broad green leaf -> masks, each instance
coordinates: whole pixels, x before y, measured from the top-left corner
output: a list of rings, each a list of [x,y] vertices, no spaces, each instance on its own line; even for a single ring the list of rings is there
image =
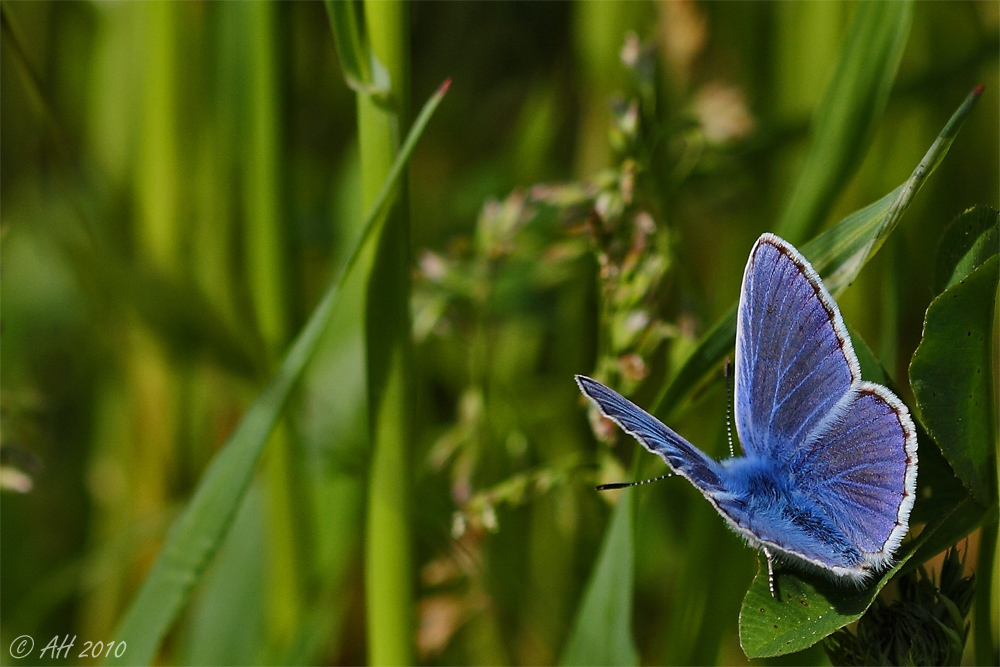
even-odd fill
[[[634,490],[625,490],[615,510],[604,539],[560,662],[561,665],[638,665],[639,657],[632,635],[632,613],[634,578],[633,515]]]
[[[447,90],[447,83],[431,97],[416,120],[363,226],[364,230],[344,265],[288,351],[275,375],[244,416],[209,466],[186,509],[170,529],[166,541],[117,632],[116,639],[127,642],[128,649],[119,660],[110,659],[108,664],[150,664],[154,662],[157,648],[228,533],[249,486],[264,447],[281,414],[289,395],[310,358],[328,321],[342,285],[356,264],[362,249],[381,225],[385,207],[423,131]]]
[[[996,500],[996,443],[994,425],[993,364],[993,322],[1000,264],[994,247],[994,255],[932,301],[926,312],[923,336],[910,365],[910,378],[920,417],[959,477],[978,500],[988,505]]]
[[[939,245],[934,277],[935,291],[939,293],[960,289],[963,280],[992,258],[996,259],[1000,215],[994,207],[978,206],[964,212],[946,229]],[[997,531],[997,504],[990,509],[970,497],[967,502],[972,508],[947,525],[950,532],[940,531],[921,549],[927,553],[916,556],[930,557],[949,544],[948,539],[958,540],[982,523],[983,531],[980,537],[976,575],[982,581],[992,581]],[[977,624],[975,635],[976,661],[987,665],[993,653],[993,639],[988,624]],[[975,601],[976,618],[988,618],[991,612],[993,591],[991,587],[981,587]],[[995,500],[996,478],[987,470],[994,492]],[[989,415],[989,422],[995,430],[996,413]],[[990,447],[995,457],[995,442]],[[990,471],[996,471],[995,463],[990,466]],[[992,389],[992,383],[987,383],[986,389]],[[995,406],[995,396],[989,404]]]
[[[894,566],[863,588],[836,582],[821,575],[807,575],[798,570],[776,567],[775,583],[779,597],[775,598],[770,595],[766,562],[761,560],[758,569],[758,573],[744,599],[740,614],[740,643],[749,659],[783,655],[806,649],[835,631],[860,618],[886,584],[942,526],[951,520],[951,516],[962,508],[953,508],[951,512],[944,512],[915,539],[900,547]]]
[[[943,160],[963,123],[975,105],[982,91],[980,87],[973,90],[945,126],[907,181],[877,201],[847,217],[800,248],[821,276],[832,295],[836,296],[854,280],[864,265],[877,251],[895,228],[906,209],[927,178]],[[731,350],[735,343],[736,309],[735,303],[706,335],[682,366],[662,389],[653,407],[654,414],[663,419],[675,413]]]
[[[946,229],[939,244],[935,269],[935,295],[954,285],[997,252],[1000,241],[1000,227],[998,221],[1000,214],[995,208],[988,206],[976,206],[966,211],[956,218]]]
[[[796,244],[813,235],[823,221],[836,197],[853,174],[863,156],[876,124],[882,116],[897,73],[912,21],[912,2],[872,2],[859,4],[854,13],[836,70],[815,119],[815,136],[801,170],[801,175],[776,229],[779,235]]]

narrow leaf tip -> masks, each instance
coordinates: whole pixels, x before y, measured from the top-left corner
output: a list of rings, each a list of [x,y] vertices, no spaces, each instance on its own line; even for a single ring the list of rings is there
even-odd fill
[[[985,85],[980,84],[972,90],[972,94],[976,96],[978,96],[984,91],[985,87]]]
[[[452,83],[452,79],[450,77],[444,81],[440,86],[437,92],[438,95],[442,95],[446,93],[450,87]]]

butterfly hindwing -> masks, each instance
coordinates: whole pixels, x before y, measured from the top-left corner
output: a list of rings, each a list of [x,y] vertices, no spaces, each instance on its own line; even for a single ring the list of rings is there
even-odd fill
[[[843,399],[832,418],[801,447],[790,467],[802,490],[826,512],[836,526],[846,534],[874,566],[886,562],[907,531],[908,518],[915,496],[917,445],[914,425],[905,407],[892,393],[880,385],[862,382]]]

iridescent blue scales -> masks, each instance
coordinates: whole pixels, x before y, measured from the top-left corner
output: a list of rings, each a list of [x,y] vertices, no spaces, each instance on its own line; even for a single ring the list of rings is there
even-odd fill
[[[578,385],[602,413],[667,463],[673,472],[687,479],[711,502],[728,524],[767,557],[772,594],[774,590],[772,561],[775,556],[805,564],[840,579],[860,583],[888,565],[906,532],[915,494],[917,463],[915,427],[904,404],[887,387],[862,380],[858,361],[838,307],[807,260],[791,244],[771,234],[763,234],[753,247],[744,274],[737,321],[734,407],[736,428],[745,454],[716,462],[648,413],[597,381],[577,375]]]

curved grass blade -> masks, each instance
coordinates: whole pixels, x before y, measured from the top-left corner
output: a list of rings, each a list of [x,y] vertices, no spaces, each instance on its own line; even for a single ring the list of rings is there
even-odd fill
[[[916,194],[947,153],[962,125],[974,107],[982,91],[981,86],[973,90],[945,126],[907,181],[877,201],[847,217],[800,248],[821,276],[832,295],[836,296],[852,282],[865,264],[878,250],[893,230]],[[681,408],[683,402],[694,393],[734,346],[736,322],[736,303],[706,335],[682,366],[663,388],[653,406],[653,413],[665,420]]]
[[[776,228],[777,233],[794,244],[813,236],[829,211],[830,207],[859,164],[876,125],[882,116],[895,80],[912,21],[912,2],[862,3],[855,10],[834,76],[819,107],[815,122],[815,136],[801,170],[801,175]]]
[[[569,637],[560,661],[560,665],[638,665],[639,657],[632,635],[632,613],[634,578],[633,490],[626,490],[619,501],[607,530],[591,576],[588,582]]]
[[[159,644],[230,529],[237,511],[245,496],[265,444],[275,426],[290,393],[310,358],[331,315],[341,287],[357,262],[362,250],[384,221],[385,208],[422,133],[447,90],[449,80],[430,98],[415,121],[365,222],[362,233],[344,265],[290,348],[275,375],[244,416],[208,468],[187,508],[170,529],[165,543],[116,634],[116,640],[127,642],[128,649],[119,660],[109,660],[108,664],[152,664]]]

